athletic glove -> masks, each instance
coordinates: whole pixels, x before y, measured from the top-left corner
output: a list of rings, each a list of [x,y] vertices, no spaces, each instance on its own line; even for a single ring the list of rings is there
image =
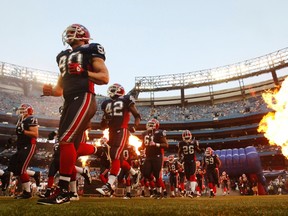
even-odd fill
[[[17,135],[21,135],[24,134],[24,129],[22,124],[20,124],[20,125],[16,127],[16,133]]]
[[[81,75],[85,77],[88,77],[88,71],[82,68],[81,64],[77,63],[72,63],[68,64],[69,73],[72,74],[77,75]]]
[[[43,96],[51,96],[52,95],[53,87],[51,84],[44,84],[43,87],[42,91],[43,89]]]

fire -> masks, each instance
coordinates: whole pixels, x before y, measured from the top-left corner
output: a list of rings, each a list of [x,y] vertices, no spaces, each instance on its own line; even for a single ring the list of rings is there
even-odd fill
[[[130,134],[128,141],[128,144],[135,147],[137,155],[140,155],[140,153],[138,149],[142,144],[142,142],[137,136]],[[103,132],[103,137],[107,138],[108,141],[109,139],[109,129],[105,129]],[[98,141],[99,143],[99,140]]]
[[[264,133],[264,135],[269,141],[269,145],[277,145],[282,147],[282,152],[285,157],[288,158],[288,135],[287,131],[288,125],[288,86],[288,79],[286,78],[282,84],[281,88],[274,91],[268,91],[263,93],[262,96],[268,107],[274,110],[273,112],[270,112],[263,117],[259,124],[258,131]]]
[[[79,158],[82,164],[82,167],[85,167],[86,165],[87,159],[88,161],[89,156],[83,156],[79,157]]]
[[[89,129],[85,130],[85,134],[86,140],[89,140],[89,130],[87,130]]]
[[[109,129],[105,129],[103,132],[103,137],[107,138],[108,141],[109,139]]]
[[[140,153],[138,149],[142,144],[142,141],[136,136],[131,134],[129,137],[128,143],[130,143],[128,144],[134,146],[136,151],[137,155],[140,155]]]

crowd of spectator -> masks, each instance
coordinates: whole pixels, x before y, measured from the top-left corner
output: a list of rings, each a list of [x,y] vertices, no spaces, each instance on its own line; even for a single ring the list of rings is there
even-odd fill
[[[209,119],[222,116],[228,116],[247,113],[264,111],[268,111],[267,107],[261,96],[259,96],[240,101],[228,102],[213,105],[197,104],[198,105],[189,104],[184,107],[174,105],[162,106],[145,106],[137,105],[138,109],[141,114],[142,120],[146,121],[153,117],[158,119],[160,121],[174,121],[206,119]],[[63,98],[42,97],[34,95],[32,96],[24,96],[23,94],[3,91],[0,96],[0,112],[8,112],[13,113],[21,103],[29,103],[33,106],[37,116],[42,117],[59,118],[59,108],[63,103]],[[97,102],[98,108],[93,120],[98,122],[102,116],[102,112],[100,106],[105,97],[101,96],[97,96]]]

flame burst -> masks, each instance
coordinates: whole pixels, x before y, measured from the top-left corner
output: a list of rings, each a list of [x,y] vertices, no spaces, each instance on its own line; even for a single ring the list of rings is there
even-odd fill
[[[79,157],[79,158],[82,164],[82,167],[85,167],[86,165],[87,159],[88,161],[89,156],[83,156]]]
[[[139,155],[140,155],[140,153],[138,149],[142,144],[142,141],[136,136],[131,134],[129,137],[128,143],[130,144],[128,145],[134,146],[136,151],[136,154]]]
[[[130,134],[128,141],[128,144],[135,147],[135,148],[137,155],[140,155],[140,153],[138,149],[142,144],[142,142],[137,136]],[[109,139],[109,129],[105,129],[103,132],[103,137],[107,138],[108,141]]]
[[[264,135],[269,141],[269,145],[277,145],[282,147],[282,152],[285,157],[288,158],[288,135],[287,131],[288,125],[288,105],[287,107],[288,99],[288,79],[286,78],[283,82],[281,88],[274,91],[268,91],[263,93],[262,96],[268,107],[274,110],[273,112],[270,112],[263,117],[259,124],[258,131],[264,133]]]

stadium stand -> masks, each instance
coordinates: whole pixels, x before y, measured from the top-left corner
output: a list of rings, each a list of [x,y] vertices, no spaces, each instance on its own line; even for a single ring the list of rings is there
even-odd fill
[[[216,149],[252,146],[269,146],[268,141],[263,135],[257,132],[258,125],[263,116],[270,111],[265,104],[261,96],[264,90],[279,88],[288,73],[284,70],[288,65],[288,47],[261,57],[234,64],[212,69],[186,73],[161,76],[145,77],[135,77],[135,87],[129,92],[137,98],[137,106],[142,116],[141,125],[135,135],[141,138],[141,131],[145,129],[146,121],[155,116],[161,123],[161,128],[167,130],[167,137],[170,145],[169,152],[175,152],[177,148],[177,143],[181,138],[181,131],[188,128],[198,140],[202,148],[210,146]],[[39,151],[44,158],[49,155],[51,145],[46,143],[47,134],[58,127],[59,109],[63,102],[62,98],[41,97],[41,87],[44,82],[56,83],[57,73],[8,64],[10,63],[0,62],[0,74],[1,78],[0,87],[1,94],[0,99],[0,136],[1,146],[7,145],[8,139],[12,139],[14,131],[14,125],[16,121],[15,110],[22,102],[28,102],[34,107],[40,126]],[[102,114],[99,110],[93,119],[92,130],[88,132],[90,140],[99,138],[104,134],[99,130],[99,122]],[[179,89],[179,96],[154,97],[157,92],[165,92]],[[207,91],[190,94],[185,91],[206,86]],[[271,74],[271,78],[258,82],[261,76]],[[106,96],[97,95],[98,106]],[[147,91],[150,97],[146,98],[138,96]],[[217,84],[223,84],[224,88],[216,89]],[[253,79],[253,83],[248,83],[248,79]],[[233,86],[228,85],[232,82]]]

